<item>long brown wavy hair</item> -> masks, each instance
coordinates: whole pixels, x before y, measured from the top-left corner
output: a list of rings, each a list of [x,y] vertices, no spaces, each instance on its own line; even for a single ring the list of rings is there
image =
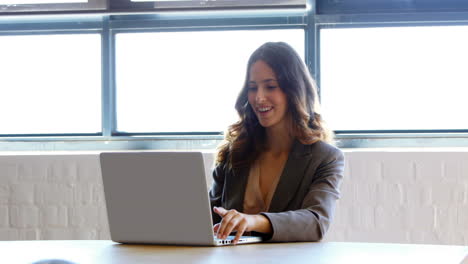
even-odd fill
[[[289,44],[282,42],[267,42],[254,51],[248,60],[246,77],[243,87],[238,96],[235,106],[239,116],[239,121],[229,126],[225,134],[224,142],[218,147],[217,164],[225,163],[231,168],[238,168],[250,166],[266,148],[265,141],[265,128],[261,126],[251,106],[248,102],[248,83],[250,79],[250,68],[256,62],[261,60],[271,67],[276,76],[280,88],[286,94],[288,106],[287,114],[290,121],[290,132],[292,136],[304,144],[311,144],[321,140],[333,144],[333,132],[326,128],[319,112],[319,104],[316,85],[305,64],[296,51]]]

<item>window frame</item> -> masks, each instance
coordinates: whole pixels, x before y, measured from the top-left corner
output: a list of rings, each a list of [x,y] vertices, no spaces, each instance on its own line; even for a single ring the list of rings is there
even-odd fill
[[[413,10],[413,12],[403,12],[399,13],[394,10],[388,13],[377,13],[361,14],[362,10],[357,11],[351,6],[347,9],[343,7],[340,14],[333,13],[329,14],[318,14],[314,16],[316,31],[317,29],[316,66],[315,70],[317,75],[316,80],[320,88],[320,30],[327,28],[364,28],[387,27],[441,26],[460,25],[468,25],[468,11],[449,12],[445,11],[440,12],[417,10]],[[339,145],[348,148],[412,147],[468,147],[468,127],[465,129],[448,129],[426,130],[342,130],[334,131]]]
[[[81,11],[58,15],[53,14],[37,15],[0,15],[0,34],[44,34],[62,32],[99,32],[102,37],[102,132],[97,135],[63,134],[0,135],[0,151],[35,150],[104,150],[127,149],[162,149],[175,148],[198,149],[214,149],[223,139],[222,133],[148,133],[128,134],[115,131],[116,126],[115,105],[115,34],[123,32],[148,32],[171,31],[260,29],[275,28],[305,28],[305,60],[312,74],[320,85],[320,29],[330,27],[357,27],[435,25],[445,25],[468,24],[468,7],[455,11],[451,10],[437,11],[422,8],[418,10],[396,9],[386,12],[363,13],[362,9],[341,6],[332,12],[323,12],[324,8],[336,1],[326,0],[308,0],[308,9],[279,9],[257,10],[253,9],[235,10],[230,9],[205,11],[172,10],[145,12],[135,9],[125,13],[107,11],[103,13],[91,15],[83,15]],[[396,147],[468,147],[468,129],[466,130],[396,131],[336,131],[337,146],[344,148]],[[356,0],[361,3],[365,0]]]
[[[120,20],[121,17],[117,17],[109,23],[111,38],[114,42],[116,34],[123,33],[147,33],[170,32],[194,32],[219,31],[252,30],[285,29],[305,29],[305,17],[300,15],[296,16],[294,13],[290,16],[264,16],[252,17],[234,16],[228,19],[222,16],[211,14],[207,19],[206,15],[198,14],[190,18],[162,20],[153,20],[139,19],[130,23],[126,20]],[[144,132],[140,133],[136,132],[121,132],[116,130],[116,102],[115,98],[117,91],[114,83],[112,90],[114,99],[109,102],[111,112],[108,113],[113,121],[109,127],[109,132],[108,136],[122,136],[126,137],[137,136],[172,136],[184,138],[186,136],[212,136],[221,135],[222,131],[214,132]],[[112,50],[115,60],[115,43],[113,43]],[[115,76],[115,64],[113,64],[112,75]],[[115,77],[112,81],[115,83]]]
[[[96,32],[100,32],[102,39],[102,132],[96,135],[86,134],[40,134],[18,135],[0,135],[0,151],[21,150],[93,150],[174,148],[172,146],[192,148],[205,148],[214,149],[223,138],[222,132],[202,133],[126,133],[116,132],[116,110],[115,63],[115,34],[130,32],[168,32],[228,30],[263,29],[284,29],[289,28],[304,29],[307,22],[307,17],[304,10],[269,11],[259,10],[251,10],[246,12],[240,11],[186,13],[182,12],[169,12],[150,14],[102,15],[95,15],[91,18],[78,14],[61,18],[46,16],[38,18],[18,17],[14,26],[10,23],[12,19],[0,19],[0,34],[42,34]]]
[[[207,0],[196,0],[160,1],[156,0],[150,1],[139,1],[133,2],[130,0],[87,0],[87,2],[63,3],[38,3],[10,4],[0,4],[0,16],[11,15],[56,14],[96,13],[107,14],[115,14],[122,13],[126,14],[133,13],[148,13],[172,11],[183,12],[196,10],[200,11],[207,10],[219,10],[223,11],[232,10],[240,10],[261,9],[265,10],[298,9],[305,10],[308,0]]]
[[[75,11],[102,11],[107,9],[107,0],[88,0],[88,2],[76,3],[49,3],[27,4],[0,4],[0,15],[32,14],[66,12]]]
[[[220,9],[225,10],[229,9],[262,8],[274,9],[281,8],[305,8],[306,0],[216,0],[218,1],[200,0],[194,1],[189,0],[167,1],[160,1],[156,0],[150,1],[139,1],[133,2],[130,0],[112,0],[110,3],[110,10],[118,11],[129,10],[141,10],[139,11],[147,10],[160,10],[173,11],[177,10],[181,11],[186,10],[213,10]]]

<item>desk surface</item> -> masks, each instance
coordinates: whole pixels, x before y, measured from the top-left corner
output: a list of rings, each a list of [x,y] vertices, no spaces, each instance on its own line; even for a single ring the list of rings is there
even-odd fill
[[[450,264],[460,263],[468,254],[468,247],[461,246],[426,245],[404,244],[363,243],[328,242],[316,243],[268,243],[232,246],[216,247],[161,246],[157,245],[124,245],[105,240],[76,240],[72,241],[0,241],[0,263],[36,263],[61,264],[65,262],[43,261],[54,259],[67,260],[77,264],[94,263],[105,264],[136,263],[140,264],[151,263],[201,263],[205,264],[214,263],[218,264],[243,263],[302,263],[325,264],[358,263],[362,264],[373,263],[437,263]]]

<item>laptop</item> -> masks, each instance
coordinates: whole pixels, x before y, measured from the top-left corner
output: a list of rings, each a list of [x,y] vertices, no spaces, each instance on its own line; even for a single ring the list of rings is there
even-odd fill
[[[100,154],[100,161],[109,226],[112,241],[121,243],[213,246],[230,245],[235,236],[229,236],[226,240],[216,239],[213,229],[212,214],[209,198],[204,166],[203,156],[202,152],[105,152]],[[253,243],[262,241],[261,237],[251,236],[242,236],[238,243]]]

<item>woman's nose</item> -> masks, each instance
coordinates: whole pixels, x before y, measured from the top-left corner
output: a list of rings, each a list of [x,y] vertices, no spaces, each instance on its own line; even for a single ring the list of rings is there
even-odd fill
[[[256,101],[257,103],[261,103],[265,101],[266,100],[264,91],[262,90],[264,89],[258,89],[256,96]]]

